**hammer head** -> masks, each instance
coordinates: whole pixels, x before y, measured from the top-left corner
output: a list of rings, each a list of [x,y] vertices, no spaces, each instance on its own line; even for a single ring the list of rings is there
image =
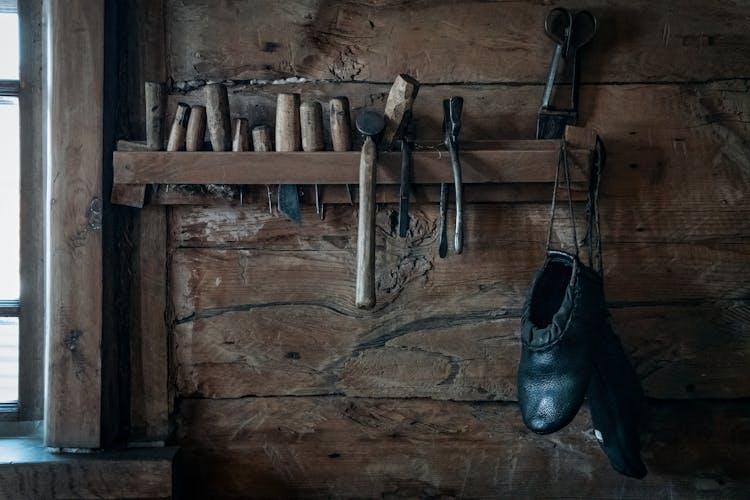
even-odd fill
[[[378,113],[371,111],[364,111],[359,113],[356,119],[356,125],[357,129],[362,135],[375,138],[383,131],[385,124],[383,117]]]

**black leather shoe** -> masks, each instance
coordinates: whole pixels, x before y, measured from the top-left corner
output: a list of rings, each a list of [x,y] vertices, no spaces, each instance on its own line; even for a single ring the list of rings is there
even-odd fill
[[[518,389],[519,405],[525,425],[533,431],[542,434],[554,432],[568,424],[577,413],[586,394],[591,376],[593,339],[599,332],[605,317],[602,278],[591,269],[581,264],[576,256],[562,251],[548,250],[545,262],[535,277],[523,311],[521,322],[522,352],[518,372]]]
[[[603,325],[595,341],[593,355],[594,366],[588,394],[588,399],[595,435],[613,468],[620,473],[630,477],[643,478],[648,473],[641,459],[639,428],[644,399],[639,380],[623,349],[619,339],[614,333],[608,319]]]

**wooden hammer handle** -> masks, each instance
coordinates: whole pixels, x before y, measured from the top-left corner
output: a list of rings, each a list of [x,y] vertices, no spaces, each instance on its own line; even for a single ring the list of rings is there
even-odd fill
[[[356,296],[356,306],[360,308],[372,308],[375,304],[375,197],[376,175],[375,165],[376,155],[376,145],[372,138],[368,136],[363,144],[360,163],[359,204],[357,255]]]

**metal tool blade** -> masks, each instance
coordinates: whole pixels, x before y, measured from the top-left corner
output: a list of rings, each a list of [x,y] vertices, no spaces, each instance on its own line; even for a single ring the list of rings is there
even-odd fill
[[[277,199],[278,201],[278,210],[294,223],[299,224],[301,220],[301,218],[297,185],[280,184],[279,186]]]
[[[439,218],[440,232],[439,255],[442,258],[446,258],[448,249],[447,234],[447,216],[448,194],[448,183],[441,183],[440,199]]]

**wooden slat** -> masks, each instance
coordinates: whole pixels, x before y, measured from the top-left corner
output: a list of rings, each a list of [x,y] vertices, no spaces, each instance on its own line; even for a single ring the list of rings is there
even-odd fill
[[[198,152],[194,153],[138,152],[116,152],[115,159],[115,184],[355,184],[359,181],[357,171],[360,152],[316,152],[268,153]],[[466,151],[461,153],[463,183],[553,183],[558,154],[557,142],[547,151],[496,150],[492,151]],[[452,181],[449,156],[445,153],[418,151],[413,154],[413,183],[432,184]],[[378,184],[399,184],[401,153],[389,152],[379,154],[376,166]],[[573,182],[582,182],[587,179],[588,153],[579,150],[572,151],[575,168],[571,170]]]
[[[545,493],[558,497],[613,498],[644,498],[672,496],[682,498],[740,498],[750,489],[750,457],[744,436],[750,432],[747,403],[653,403],[644,434],[643,455],[650,474],[643,480],[627,479],[612,470],[595,440],[585,405],[571,425],[554,434],[539,437],[524,428],[515,404],[469,404],[420,400],[320,398],[250,398],[223,401],[182,400],[177,439],[183,451],[188,491],[199,497],[230,496],[316,498],[324,497],[367,498],[395,497],[506,498],[537,498]]]
[[[49,196],[48,203],[49,255],[47,347],[48,367],[45,421],[47,446],[97,448],[100,443],[102,303],[102,185],[104,2],[74,1],[49,5],[51,78],[50,89]]]
[[[543,34],[544,19],[551,5],[518,1],[491,3],[478,0],[455,3],[448,2],[352,1],[295,3],[294,8],[272,0],[219,4],[211,0],[167,1],[165,13],[169,76],[177,81],[243,79],[278,79],[287,77],[388,82],[405,69],[422,82],[544,82],[554,44]],[[743,2],[689,3],[671,0],[656,7],[649,1],[606,0],[592,4],[577,4],[581,8],[589,8],[599,19],[599,33],[581,55],[583,82],[701,81],[750,75],[750,56],[743,50],[748,27]]]
[[[167,251],[166,247],[167,229],[166,209],[158,206],[149,206],[140,211],[135,230],[136,237],[133,299],[135,306],[130,343],[130,442],[164,441],[168,433],[168,334],[166,320],[167,302]]]

